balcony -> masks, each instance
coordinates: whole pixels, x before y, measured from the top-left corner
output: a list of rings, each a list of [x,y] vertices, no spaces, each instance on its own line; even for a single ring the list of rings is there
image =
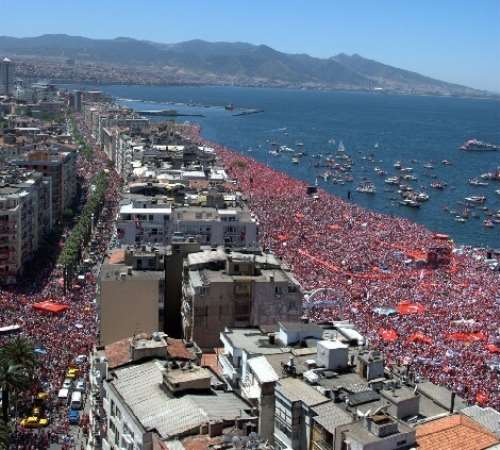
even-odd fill
[[[312,450],[333,450],[333,445],[322,439],[317,439],[319,440],[314,440],[311,442],[311,446]]]

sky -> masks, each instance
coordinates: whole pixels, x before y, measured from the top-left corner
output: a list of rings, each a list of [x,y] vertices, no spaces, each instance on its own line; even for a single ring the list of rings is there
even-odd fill
[[[239,41],[267,45],[281,51],[293,53],[307,53],[313,56],[327,57],[340,53],[357,53],[365,57],[447,81],[500,92],[500,0],[98,0],[0,0],[1,21],[0,35],[23,37],[51,33],[62,33],[97,38],[129,37],[170,43],[193,39],[202,39],[212,41]]]

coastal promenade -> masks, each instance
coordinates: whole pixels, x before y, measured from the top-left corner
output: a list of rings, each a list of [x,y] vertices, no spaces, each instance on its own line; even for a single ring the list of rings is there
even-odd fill
[[[234,188],[243,192],[259,222],[261,242],[289,264],[306,292],[329,287],[328,293],[305,305],[306,314],[312,321],[325,322],[337,319],[350,319],[368,337],[370,344],[383,350],[389,365],[406,366],[417,375],[448,386],[470,401],[500,408],[500,379],[498,369],[500,346],[499,334],[500,274],[490,270],[484,262],[485,252],[468,248],[459,250],[422,226],[402,218],[390,217],[361,208],[319,189],[317,196],[306,195],[306,184],[237,153],[212,143],[206,143],[217,148],[219,157],[237,183]],[[447,246],[452,250],[449,263],[432,267],[422,263],[422,256],[432,249]],[[198,127],[194,126],[183,131],[193,140],[201,141]]]

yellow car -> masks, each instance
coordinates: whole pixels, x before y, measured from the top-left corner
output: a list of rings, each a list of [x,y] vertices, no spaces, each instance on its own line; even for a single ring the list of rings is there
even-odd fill
[[[78,369],[76,368],[69,368],[66,373],[66,377],[71,379],[75,379],[77,377],[78,373]]]
[[[40,392],[38,393],[37,394],[37,400],[44,400],[48,399],[49,394],[46,392]]]
[[[47,426],[49,422],[48,420],[49,419],[32,416],[22,419],[20,423],[22,427],[27,428],[39,428]]]

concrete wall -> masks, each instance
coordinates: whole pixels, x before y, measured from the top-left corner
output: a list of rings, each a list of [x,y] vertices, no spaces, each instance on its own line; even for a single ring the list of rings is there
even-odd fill
[[[100,344],[106,345],[141,332],[150,333],[159,329],[159,280],[137,279],[128,277],[124,280],[101,280],[99,296]]]

